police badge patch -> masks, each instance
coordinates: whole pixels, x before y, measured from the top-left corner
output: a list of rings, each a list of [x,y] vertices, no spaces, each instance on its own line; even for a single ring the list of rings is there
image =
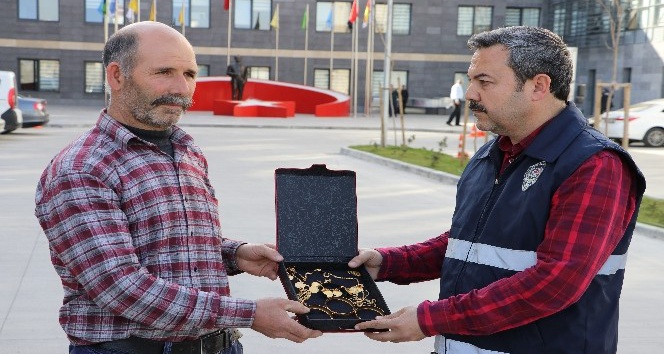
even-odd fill
[[[546,161],[541,161],[529,167],[525,173],[524,178],[522,184],[522,191],[525,191],[535,183],[543,171],[546,165]]]

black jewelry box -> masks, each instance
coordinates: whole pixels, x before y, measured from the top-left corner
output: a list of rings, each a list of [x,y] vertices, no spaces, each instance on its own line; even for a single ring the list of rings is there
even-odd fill
[[[390,312],[377,286],[364,267],[354,269],[347,266],[348,261],[358,254],[358,237],[356,175],[354,171],[344,170],[328,170],[325,165],[314,165],[306,169],[282,168],[275,170],[277,237],[277,248],[284,258],[279,267],[279,276],[289,299],[300,301],[312,310],[307,314],[298,316],[298,320],[307,327],[327,332],[344,331],[353,331],[356,324]]]

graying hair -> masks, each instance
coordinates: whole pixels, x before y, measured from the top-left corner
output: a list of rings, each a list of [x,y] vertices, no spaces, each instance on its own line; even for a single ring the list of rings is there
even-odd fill
[[[136,56],[138,52],[138,35],[134,29],[128,29],[124,28],[111,36],[106,43],[102,55],[102,61],[105,70],[111,62],[118,62],[121,74],[128,79],[136,64]],[[109,106],[113,99],[110,88],[106,82],[104,88],[109,97]]]
[[[551,80],[550,92],[558,99],[566,101],[569,95],[573,72],[573,66],[570,53],[566,45],[558,35],[544,28],[525,26],[514,26],[501,28],[473,35],[467,42],[468,48],[474,51],[499,44],[504,46],[509,50],[507,64],[514,72],[521,90],[526,80],[534,78],[538,74],[547,74]]]
[[[136,62],[136,57],[138,50],[138,35],[134,29],[124,29],[116,33],[109,38],[105,45],[102,56],[102,62],[105,69],[111,62],[118,62],[121,72],[125,77],[129,77],[135,66]]]

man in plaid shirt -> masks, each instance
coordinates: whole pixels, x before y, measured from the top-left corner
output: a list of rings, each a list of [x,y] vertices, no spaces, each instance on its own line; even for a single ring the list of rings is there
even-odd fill
[[[207,161],[190,136],[175,125],[186,109],[191,106],[197,72],[194,50],[184,36],[168,26],[157,22],[141,22],[124,27],[111,37],[104,48],[103,59],[111,95],[108,109],[102,111],[96,125],[57,154],[41,176],[36,193],[36,215],[48,239],[53,264],[63,284],[64,300],[60,312],[60,322],[71,343],[70,353],[180,353],[235,354],[243,352],[236,328],[251,328],[267,336],[299,342],[321,335],[318,331],[307,329],[291,318],[290,313],[304,314],[309,310],[298,302],[280,298],[244,299],[231,297],[227,276],[243,272],[276,280],[276,264],[283,258],[272,246],[244,243],[222,237],[215,192],[209,181]]]
[[[572,78],[572,62],[565,43],[551,31],[534,27],[508,27],[474,35],[467,43],[474,52],[468,72],[470,82],[466,94],[480,129],[498,134],[498,138],[484,145],[473,157],[464,171],[457,186],[456,206],[450,230],[435,238],[413,245],[363,251],[348,264],[353,267],[364,264],[375,279],[402,284],[440,278],[438,301],[425,301],[380,319],[359,324],[358,329],[373,328],[390,330],[367,334],[371,339],[396,342],[420,340],[427,336],[436,336],[435,351],[440,354],[616,353],[617,349],[618,306],[627,252],[645,185],[645,179],[627,152],[587,125],[582,113],[567,99]]]

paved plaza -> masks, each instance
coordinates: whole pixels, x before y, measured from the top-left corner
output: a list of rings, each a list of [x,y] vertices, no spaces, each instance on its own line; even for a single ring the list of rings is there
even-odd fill
[[[210,167],[210,178],[219,199],[224,236],[257,243],[273,243],[275,238],[274,169],[285,167],[306,168],[313,164],[325,164],[331,169],[349,169],[357,172],[359,247],[395,246],[417,242],[437,235],[449,229],[454,206],[455,184],[340,153],[342,147],[380,143],[380,120],[376,117],[324,118],[302,115],[287,119],[215,117],[208,112],[189,112],[179,124],[194,137],[206,154]],[[51,125],[38,129],[23,129],[0,137],[0,226],[0,354],[26,353],[53,354],[67,352],[67,341],[57,319],[58,309],[62,300],[62,290],[49,258],[47,242],[34,216],[34,190],[42,170],[53,156],[70,141],[94,124],[98,114],[98,108],[52,106]],[[630,249],[621,303],[619,354],[658,353],[664,345],[664,323],[660,314],[664,304],[664,234],[660,229],[639,225]],[[375,353],[429,353],[433,347],[432,337],[413,343],[396,344],[373,342],[359,333],[329,334],[297,345],[282,339],[269,339],[249,329],[243,329],[245,353],[332,354]],[[411,145],[437,150],[441,141],[445,141],[444,152],[456,154],[460,128],[445,126],[446,116],[409,114],[405,119],[406,137],[415,137]],[[438,282],[433,281],[405,286],[383,283],[377,284],[392,311],[438,297]],[[646,195],[664,199],[664,149],[630,148],[648,181]],[[231,277],[231,291],[235,297],[254,298],[286,295],[280,283],[244,275]],[[401,132],[392,130],[400,121],[390,120],[387,141],[391,144],[401,142]],[[468,150],[472,150],[475,142],[470,141]]]

